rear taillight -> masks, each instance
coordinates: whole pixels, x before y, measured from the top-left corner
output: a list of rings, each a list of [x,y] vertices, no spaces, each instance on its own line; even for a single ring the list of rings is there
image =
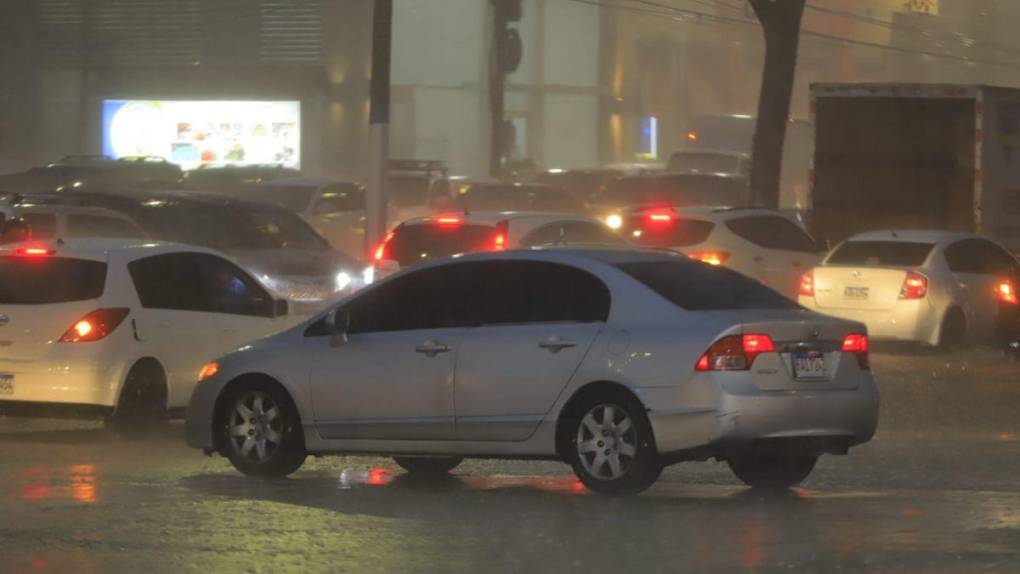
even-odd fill
[[[387,249],[388,243],[393,239],[394,233],[390,231],[385,237],[383,241],[376,249],[374,253],[374,261],[378,263],[379,262],[385,260],[387,257]]]
[[[711,252],[699,252],[687,254],[689,258],[697,260],[710,265],[717,266],[724,265],[728,260],[730,256],[730,253],[722,251],[715,251]]]
[[[926,295],[928,291],[928,278],[917,272],[909,271],[900,290],[899,299],[904,300],[910,300],[923,299]]]
[[[28,246],[26,247],[22,247],[15,250],[15,255],[23,257],[43,257],[55,255],[55,250],[49,248],[44,246]]]
[[[493,247],[495,251],[502,251],[506,249],[506,235],[502,233],[497,233],[494,238],[494,242]]]
[[[715,342],[699,359],[696,365],[696,371],[737,371],[750,369],[758,355],[775,351],[775,346],[770,336],[761,334],[744,334],[724,337]]]
[[[648,221],[653,224],[658,224],[662,225],[674,222],[675,216],[672,209],[658,209],[656,210],[650,211],[645,215]]]
[[[441,215],[432,219],[437,224],[444,227],[453,227],[460,226],[463,222],[463,217],[456,215]]]
[[[870,370],[869,347],[869,340],[867,335],[863,334],[851,334],[846,336],[841,346],[841,350],[846,353],[850,353],[854,354],[858,362],[859,366],[862,370]]]
[[[114,331],[130,312],[128,308],[105,308],[92,311],[77,321],[60,337],[59,342],[68,343],[91,342],[101,340]]]
[[[1020,303],[1013,281],[1007,280],[999,283],[996,287],[996,293],[997,299],[1001,302],[1014,305]]]
[[[799,289],[798,292],[800,296],[804,296],[813,297],[815,293],[814,284],[814,278],[813,271],[808,271],[802,275],[799,285]]]

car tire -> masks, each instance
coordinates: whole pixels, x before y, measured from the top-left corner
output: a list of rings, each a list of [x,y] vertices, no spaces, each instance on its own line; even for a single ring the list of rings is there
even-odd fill
[[[128,373],[113,414],[106,419],[106,428],[126,438],[143,438],[167,421],[167,388],[165,375],[160,365],[153,361],[143,361],[134,365]]]
[[[797,453],[779,453],[767,452],[751,452],[731,457],[726,461],[735,476],[751,488],[774,490],[785,490],[798,484],[808,477],[817,463],[818,455]]]
[[[460,457],[410,457],[398,456],[393,459],[398,465],[410,474],[419,475],[433,475],[437,476],[444,475],[448,473],[459,465],[464,459]]]
[[[299,414],[289,395],[275,384],[244,384],[229,391],[222,402],[222,409],[217,419],[221,424],[223,451],[233,466],[244,475],[273,478],[285,477],[298,470],[303,464],[307,456]]]
[[[570,407],[564,427],[568,440],[565,454],[576,475],[588,489],[597,493],[614,495],[635,494],[646,490],[657,480],[662,470],[654,444],[653,433],[643,405],[624,390],[610,390],[589,394]]]
[[[946,314],[941,324],[939,338],[938,350],[943,351],[950,351],[962,348],[966,345],[967,335],[966,317],[959,308],[952,308]]]

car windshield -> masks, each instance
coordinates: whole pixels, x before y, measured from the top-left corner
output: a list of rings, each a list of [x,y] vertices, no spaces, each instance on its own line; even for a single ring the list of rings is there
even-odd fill
[[[660,204],[679,207],[705,205],[712,206],[745,206],[748,202],[748,194],[747,181],[742,178],[692,174],[688,175],[645,176],[624,178],[611,182],[598,202],[604,206],[621,207],[636,205]]]
[[[273,237],[262,232],[251,219],[239,211],[224,205],[213,203],[186,204],[175,200],[152,199],[141,203],[142,208],[138,215],[144,222],[143,227],[157,239],[193,244],[222,250],[239,249],[270,249],[280,247],[279,243]]]
[[[320,236],[303,220],[295,214],[279,207],[268,205],[244,205],[237,208],[250,219],[261,234],[270,239],[275,246],[310,250],[324,250],[329,249],[328,243]]]
[[[739,273],[725,268],[685,259],[678,259],[674,261],[632,262],[615,265],[620,269],[671,302],[686,310],[700,311],[743,309],[800,309],[798,305],[782,295]]]
[[[670,157],[667,167],[668,171],[708,173],[737,173],[739,168],[739,160],[738,156],[720,153],[700,152],[679,152]]]
[[[244,196],[259,201],[275,203],[291,211],[299,213],[308,209],[317,190],[316,187],[295,185],[273,185],[269,186],[257,186]]]
[[[463,253],[482,251],[490,251],[494,249],[497,232],[495,226],[469,223],[453,225],[427,223],[418,225],[406,225],[395,230],[393,237],[385,246],[385,258],[396,261],[403,267],[431,259]]]
[[[58,257],[12,256],[2,256],[0,260],[0,304],[19,305],[34,305],[60,303],[96,299],[102,295],[105,287],[107,264],[102,262]]]
[[[914,267],[923,265],[934,247],[932,243],[891,241],[848,241],[839,247],[828,259],[826,263],[832,265]]]

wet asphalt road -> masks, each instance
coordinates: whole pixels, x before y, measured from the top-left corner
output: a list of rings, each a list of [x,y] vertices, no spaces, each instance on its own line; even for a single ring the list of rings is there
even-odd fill
[[[562,464],[507,461],[467,461],[447,480],[420,481],[401,473],[387,458],[315,458],[289,480],[265,482],[241,477],[221,458],[208,458],[183,446],[181,424],[170,424],[155,438],[141,443],[112,438],[91,422],[0,419],[0,572],[536,572],[724,572],[750,570],[765,572],[1020,572],[1020,367],[988,350],[945,356],[878,353],[872,358],[883,394],[881,428],[875,440],[843,457],[825,457],[803,487],[781,495],[763,495],[740,486],[723,464],[691,463],[670,467],[653,489],[638,497],[614,499],[588,494]]]

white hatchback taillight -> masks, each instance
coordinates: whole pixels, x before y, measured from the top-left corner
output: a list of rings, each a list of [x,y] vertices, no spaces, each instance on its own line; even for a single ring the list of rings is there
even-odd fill
[[[68,343],[94,342],[104,338],[114,331],[126,317],[130,310],[126,308],[104,308],[90,312],[77,321],[60,337],[59,342]]]

